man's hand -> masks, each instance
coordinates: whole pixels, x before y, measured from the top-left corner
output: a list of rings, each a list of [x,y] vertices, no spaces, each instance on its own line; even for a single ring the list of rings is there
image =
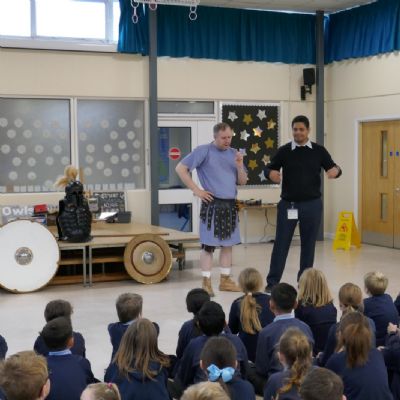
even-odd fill
[[[387,329],[387,333],[390,334],[398,333],[397,332],[398,330],[398,326],[390,322],[389,323]]]
[[[197,188],[193,190],[194,195],[198,197],[203,201],[207,203],[211,202],[214,198],[212,193],[207,191],[202,190],[198,188]]]
[[[236,165],[238,168],[242,168],[243,166],[243,154],[239,151],[237,151],[236,156],[236,160],[235,158]]]
[[[336,167],[333,167],[326,172],[328,179],[334,179],[338,176],[339,172],[339,168],[335,166]]]
[[[270,175],[269,173],[269,178],[273,183],[280,184],[281,182],[281,174],[280,172],[275,170],[271,170]]]

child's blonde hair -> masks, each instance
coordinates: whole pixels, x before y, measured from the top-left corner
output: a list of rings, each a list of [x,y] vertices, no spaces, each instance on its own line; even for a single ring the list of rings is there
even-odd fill
[[[288,328],[279,341],[279,352],[285,357],[290,373],[289,377],[284,382],[284,386],[279,390],[279,394],[283,394],[291,390],[293,386],[299,388],[306,374],[310,369],[312,365],[312,347],[306,335],[297,328]]]
[[[325,276],[322,271],[312,268],[307,268],[302,274],[299,281],[298,301],[304,305],[310,305],[316,307],[321,307],[332,302],[333,298],[330,292]]]
[[[193,385],[186,389],[180,400],[230,400],[230,398],[224,390],[219,383],[213,382],[203,382]]]
[[[251,268],[246,268],[240,273],[238,281],[241,288],[245,295],[240,303],[240,318],[243,331],[250,334],[254,334],[261,331],[262,327],[259,318],[259,313],[261,309],[260,305],[258,304],[252,294],[260,291],[263,283],[261,275],[258,270]]]
[[[87,386],[84,392],[90,391],[91,395],[91,399],[96,400],[121,400],[120,392],[116,384],[112,383],[94,383],[96,384],[91,384]]]
[[[339,301],[343,309],[344,314],[348,312],[356,311],[363,312],[364,309],[363,304],[363,300],[362,291],[360,287],[352,283],[345,283],[339,290]]]
[[[380,295],[384,294],[387,288],[388,284],[388,278],[382,273],[378,271],[373,271],[375,272],[370,272],[365,275],[364,277],[364,281],[365,287],[371,295],[375,296],[376,295]]]

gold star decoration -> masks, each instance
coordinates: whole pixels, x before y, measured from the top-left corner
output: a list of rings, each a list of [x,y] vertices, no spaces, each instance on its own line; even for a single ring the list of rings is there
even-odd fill
[[[258,167],[257,162],[256,160],[250,160],[248,166],[249,168],[253,170],[257,168]]]
[[[252,144],[250,151],[254,153],[255,154],[257,154],[261,149],[258,144],[259,143],[254,143],[256,144]]]
[[[264,132],[259,128],[261,127],[256,127],[258,128],[253,128],[254,136],[261,137],[262,132]]]
[[[268,130],[273,129],[275,128],[276,124],[276,122],[272,119],[270,119],[267,123],[267,128]]]
[[[266,155],[265,154],[263,158],[262,159],[262,163],[263,161],[264,165],[267,165],[270,161],[270,156]]]
[[[269,138],[264,142],[265,144],[267,149],[272,148],[273,148],[274,144],[274,140],[270,138]]]
[[[249,125],[253,120],[251,116],[251,114],[244,114],[243,122],[247,125]]]

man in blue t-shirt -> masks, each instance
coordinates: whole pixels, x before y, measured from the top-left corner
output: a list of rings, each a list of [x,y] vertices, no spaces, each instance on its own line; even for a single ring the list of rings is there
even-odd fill
[[[213,253],[216,247],[221,247],[220,260],[221,275],[219,289],[225,291],[241,291],[230,277],[232,261],[232,246],[240,243],[240,235],[236,203],[237,185],[244,185],[247,181],[247,172],[243,163],[243,154],[230,147],[232,139],[232,131],[227,123],[218,123],[213,127],[214,141],[209,144],[198,146],[177,165],[176,171],[183,182],[202,202],[200,217],[200,240],[202,247],[200,258],[203,280],[203,287],[210,295],[215,296],[211,284],[211,270],[213,259]],[[202,189],[194,182],[190,173],[196,169]]]
[[[276,235],[272,253],[267,281],[266,292],[270,292],[273,286],[280,282],[284,269],[291,242],[297,223],[299,223],[301,244],[300,269],[298,273],[298,280],[305,268],[312,268],[314,261],[315,245],[321,220],[323,205],[321,199],[321,168],[325,169],[328,179],[338,178],[341,174],[341,169],[335,164],[327,150],[322,146],[309,140],[310,125],[307,117],[300,115],[293,119],[292,124],[293,140],[280,147],[269,163],[265,166],[264,175],[277,184],[282,183],[281,199],[278,205]],[[283,179],[280,172],[282,169]]]

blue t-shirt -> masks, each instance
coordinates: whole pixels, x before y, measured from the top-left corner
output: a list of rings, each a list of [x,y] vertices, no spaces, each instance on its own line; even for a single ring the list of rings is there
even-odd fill
[[[214,197],[222,199],[232,199],[236,198],[237,190],[237,183],[236,150],[232,148],[225,150],[220,150],[215,144],[211,143],[205,145],[201,145],[197,147],[181,161],[183,165],[187,166],[190,171],[196,169],[200,182],[204,190],[211,192]]]

